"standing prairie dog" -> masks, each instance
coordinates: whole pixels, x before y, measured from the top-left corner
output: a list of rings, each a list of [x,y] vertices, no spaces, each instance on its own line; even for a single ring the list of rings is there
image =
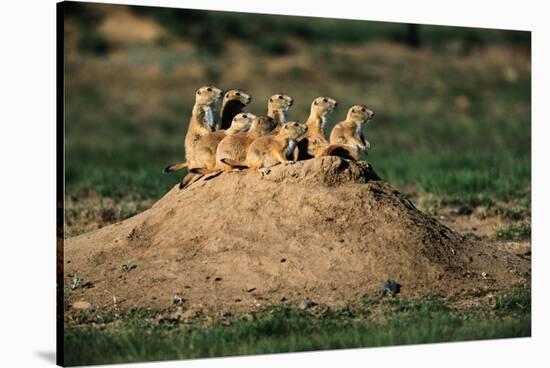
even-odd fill
[[[195,148],[195,156],[194,160],[190,165],[190,172],[193,173],[203,174],[212,172],[215,168],[216,164],[216,153],[218,145],[225,137],[247,131],[251,126],[252,122],[255,118],[254,114],[246,113],[239,113],[233,119],[230,128],[226,130],[220,130],[208,133],[199,140]]]
[[[277,125],[273,118],[266,116],[259,116],[254,118],[248,131],[225,136],[217,146],[216,157],[216,168],[225,171],[232,171],[233,167],[226,164],[221,160],[227,159],[232,160],[241,164],[245,162],[249,146],[254,140],[271,132]]]
[[[370,148],[370,144],[366,139],[363,131],[368,122],[374,117],[374,112],[368,109],[363,105],[353,105],[348,111],[346,120],[335,125],[330,135],[330,144],[341,144],[354,146],[358,151],[366,153],[366,149]]]
[[[270,173],[270,168],[281,163],[286,165],[294,163],[295,161],[287,159],[286,154],[292,142],[294,142],[305,134],[308,128],[303,124],[292,121],[282,125],[278,134],[274,135],[265,135],[254,140],[249,146],[244,164],[230,159],[222,159],[222,162],[233,167],[248,167],[259,171],[263,175]]]
[[[273,133],[278,133],[283,124],[287,123],[287,113],[290,108],[293,104],[293,98],[287,95],[283,94],[274,94],[269,98],[268,103],[268,107],[267,116],[273,118],[277,124],[277,126]]]
[[[195,103],[192,110],[192,113],[184,143],[186,162],[179,163],[170,165],[164,169],[164,172],[173,172],[188,167],[188,163],[194,161],[195,147],[198,141],[204,136],[212,131],[215,123],[213,109],[214,105],[221,97],[223,93],[220,89],[210,86],[203,86],[196,91],[195,98]]]
[[[228,129],[231,125],[233,118],[238,114],[244,112],[243,109],[251,102],[252,98],[246,91],[237,89],[233,89],[226,92],[222,101],[222,106],[220,110],[220,122],[218,125],[218,129]]]
[[[311,103],[310,114],[305,124],[308,128],[307,132],[301,140],[297,143],[298,151],[297,159],[302,160],[316,157],[321,149],[329,143],[325,136],[325,129],[327,122],[327,115],[332,112],[337,105],[337,101],[329,97],[321,97],[323,96],[317,98]]]

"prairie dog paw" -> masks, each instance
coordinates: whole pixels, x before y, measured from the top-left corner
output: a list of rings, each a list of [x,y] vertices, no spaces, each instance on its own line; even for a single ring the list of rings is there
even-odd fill
[[[286,165],[290,165],[295,164],[295,161],[288,161],[284,162],[285,167]]]
[[[271,171],[271,169],[267,168],[263,168],[259,170],[260,173],[262,177],[269,174]]]

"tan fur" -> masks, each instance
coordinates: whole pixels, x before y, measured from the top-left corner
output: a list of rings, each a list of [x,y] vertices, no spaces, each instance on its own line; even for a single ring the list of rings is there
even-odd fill
[[[255,118],[254,114],[246,113],[240,113],[233,118],[230,128],[226,130],[220,130],[206,134],[197,143],[195,149],[195,158],[193,163],[193,167],[189,167],[191,171],[203,174],[212,172],[216,166],[216,153],[218,145],[225,137],[247,131],[251,126],[252,122]]]
[[[251,102],[252,98],[246,91],[238,89],[233,89],[226,92],[222,102],[222,106],[220,110],[220,121],[217,125],[217,130],[228,129],[230,126],[233,119],[237,114],[242,113],[245,107]]]
[[[227,159],[222,160],[224,163],[234,167],[247,167],[258,171],[263,175],[269,173],[271,167],[282,163],[286,165],[294,163],[296,161],[287,159],[286,153],[292,142],[302,137],[307,131],[307,127],[303,124],[291,121],[283,125],[277,135],[266,135],[258,138],[251,143],[248,149],[245,163],[241,164],[235,161]]]
[[[330,144],[342,144],[354,146],[361,152],[365,152],[370,147],[370,143],[366,139],[363,131],[368,121],[370,121],[374,116],[374,112],[361,105],[356,105],[349,108],[346,120],[336,124],[331,133],[330,138]]]
[[[170,172],[180,170],[184,168],[189,167],[194,158],[195,151],[195,147],[200,138],[214,130],[214,104],[222,97],[222,91],[216,87],[208,86],[203,86],[196,91],[195,98],[195,103],[193,107],[191,116],[184,142],[186,161],[182,163],[172,164],[165,168],[164,172]]]
[[[227,171],[232,171],[233,167],[225,164],[222,160],[225,159],[229,159],[239,163],[245,163],[247,152],[250,145],[254,140],[271,132],[275,128],[276,124],[275,120],[266,116],[257,116],[252,122],[250,129],[246,132],[242,132],[224,137],[217,147],[216,156],[216,169]]]
[[[287,95],[283,94],[274,94],[269,98],[268,103],[268,107],[267,116],[273,118],[277,124],[277,128],[272,133],[277,134],[284,123],[285,124],[287,121],[287,115],[288,111],[293,104],[293,98]]]
[[[325,136],[325,128],[327,121],[327,115],[332,112],[337,105],[337,102],[333,99],[329,97],[324,97],[322,96],[317,98],[311,103],[310,114],[305,124],[309,128],[303,139],[300,140],[297,145],[297,159],[300,160],[306,159],[318,156],[319,152],[329,143]]]

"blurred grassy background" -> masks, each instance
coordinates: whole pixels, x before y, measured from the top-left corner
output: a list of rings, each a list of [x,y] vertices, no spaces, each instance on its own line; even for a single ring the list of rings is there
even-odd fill
[[[312,100],[321,94],[338,99],[339,107],[329,118],[331,124],[343,120],[348,106],[361,103],[376,111],[376,118],[366,130],[372,145],[369,160],[381,176],[414,198],[431,197],[448,204],[465,203],[473,206],[504,202],[530,210],[531,136],[530,109],[530,33],[522,32],[325,19],[77,3],[66,3],[65,31],[65,123],[67,224],[69,231],[79,232],[127,217],[146,208],[179,181],[179,175],[161,175],[162,167],[183,159],[183,140],[196,88],[210,83],[223,89],[244,88],[254,97],[249,111],[265,115],[267,98],[273,93],[284,92],[294,97],[295,103],[289,114],[290,119],[305,121]]]

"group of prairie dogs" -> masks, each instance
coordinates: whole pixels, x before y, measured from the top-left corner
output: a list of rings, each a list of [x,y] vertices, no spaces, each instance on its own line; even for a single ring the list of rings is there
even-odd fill
[[[197,90],[191,118],[185,140],[186,161],[168,166],[164,172],[171,172],[187,168],[189,173],[180,183],[180,188],[184,188],[192,182],[206,174],[216,175],[224,171],[228,172],[248,168],[259,171],[263,175],[268,174],[271,167],[280,164],[291,164],[296,161],[316,157],[333,155],[355,160],[359,160],[361,151],[365,153],[370,146],[364,135],[363,128],[374,116],[374,112],[361,105],[355,105],[349,108],[346,119],[335,125],[327,141],[324,130],[327,122],[327,116],[338,105],[334,99],[327,97],[318,97],[312,102],[310,114],[305,123],[287,120],[288,111],[293,104],[293,98],[284,94],[275,94],[268,99],[267,116],[258,116],[242,110],[251,102],[251,96],[242,90],[230,90],[224,94],[222,90],[212,86],[204,86]],[[223,97],[219,122],[214,118],[214,106]]]

